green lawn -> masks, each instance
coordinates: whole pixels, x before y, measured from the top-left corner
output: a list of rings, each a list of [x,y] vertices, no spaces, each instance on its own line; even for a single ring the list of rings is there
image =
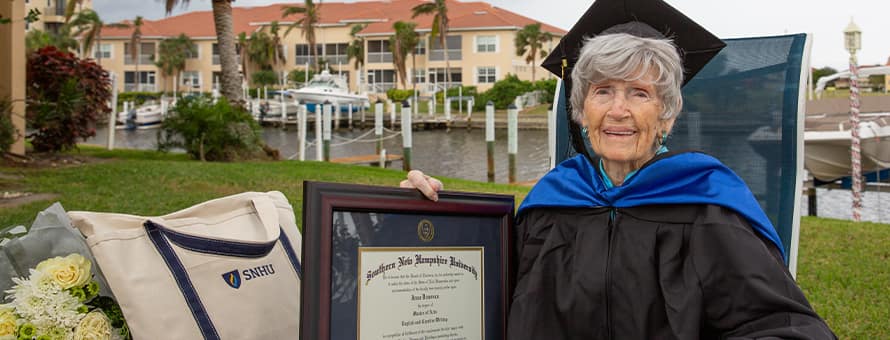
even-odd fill
[[[348,166],[316,162],[283,161],[279,162],[205,163],[188,160],[185,155],[165,154],[148,151],[119,150],[110,152],[95,148],[82,148],[80,154],[105,159],[87,165],[54,169],[0,168],[0,191],[22,191],[57,194],[66,210],[108,211],[146,215],[158,215],[178,210],[209,199],[245,191],[282,191],[294,206],[298,222],[301,218],[303,180],[327,181],[394,186],[404,178],[404,172],[361,166]],[[798,276],[799,283],[815,308],[842,339],[890,339],[890,241],[890,225],[864,223],[804,217],[801,224]],[[515,195],[517,203],[527,194],[529,188],[442,178],[448,190],[493,192]],[[37,212],[47,207],[51,201],[41,201],[13,208],[0,208],[0,227],[16,224],[29,224]]]

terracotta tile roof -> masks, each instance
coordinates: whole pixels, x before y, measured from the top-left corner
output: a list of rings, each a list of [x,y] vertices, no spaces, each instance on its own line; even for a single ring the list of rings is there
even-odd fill
[[[430,31],[433,15],[425,15],[411,19],[411,9],[425,0],[377,0],[350,3],[334,2],[324,2],[320,8],[320,24],[324,25],[329,24],[340,25],[363,20],[373,21],[362,31],[363,35],[387,34],[392,32],[392,24],[399,20],[416,22],[418,31]],[[457,30],[502,27],[520,27],[537,21],[482,2],[461,2],[453,0],[448,0],[449,28]],[[158,20],[143,20],[142,32],[143,38],[158,37],[173,37],[183,33],[193,38],[215,38],[216,34],[211,11],[195,11]],[[277,20],[284,26],[302,17],[302,15],[294,15],[287,18],[281,18],[282,8],[293,4],[274,4],[260,7],[233,7],[233,27],[236,36],[242,32],[249,34],[256,30],[260,25]],[[102,33],[103,39],[128,38],[132,35],[132,28],[105,28]],[[562,36],[567,31],[542,23],[542,30]]]

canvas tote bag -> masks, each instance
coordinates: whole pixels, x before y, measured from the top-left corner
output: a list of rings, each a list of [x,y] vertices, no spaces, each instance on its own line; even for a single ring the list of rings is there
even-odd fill
[[[68,212],[74,226],[82,232],[121,307],[135,339],[298,339],[299,325],[301,236],[296,226],[292,207],[281,192],[248,192],[205,202],[165,216],[147,217],[121,214],[86,212]]]

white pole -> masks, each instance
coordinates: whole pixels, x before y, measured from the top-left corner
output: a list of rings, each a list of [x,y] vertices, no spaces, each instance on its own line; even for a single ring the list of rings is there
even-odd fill
[[[452,120],[451,109],[451,103],[450,105],[451,99],[447,97],[444,101],[444,109],[445,117],[446,121],[450,122]]]
[[[470,122],[473,111],[474,101],[475,100],[471,99],[468,101],[467,110],[467,120]]]
[[[316,145],[316,160],[320,161],[323,159],[322,132],[322,118],[323,104],[315,104],[315,123]]]
[[[435,110],[435,100],[433,99],[429,101],[428,102],[428,114],[430,117],[434,116]]]
[[[338,130],[340,129],[341,115],[341,110],[340,103],[335,101],[332,105],[332,109],[334,118],[334,124],[333,124],[335,129]]]
[[[419,111],[419,104],[418,102],[417,91],[414,91],[412,107],[413,109],[413,115],[416,116],[418,115]]]
[[[300,161],[305,161],[306,135],[306,118],[308,111],[308,107],[304,105],[301,105],[298,100],[296,103],[298,108],[298,126],[299,148],[298,152]]]
[[[280,119],[281,127],[284,128],[285,126],[287,115],[287,102],[285,101],[285,97],[282,91],[279,95],[280,107],[281,116]]]
[[[383,104],[379,99],[375,105],[375,135],[377,139],[377,153],[381,153],[382,149],[383,120]]]
[[[325,162],[330,161],[330,147],[331,135],[332,125],[331,127],[332,111],[335,107],[336,104],[332,104],[327,101],[324,106],[323,113],[323,158]]]
[[[411,170],[411,160],[412,138],[412,112],[407,99],[403,104],[401,115],[402,121],[403,149],[403,170],[407,171]]]
[[[351,101],[348,105],[348,128],[351,129],[352,129],[353,125],[353,104]]]
[[[509,183],[516,183],[516,163],[518,128],[518,109],[512,105],[508,109],[508,179]]]
[[[458,98],[459,104],[458,113],[462,113],[463,110],[462,105],[462,85],[458,87]]]
[[[309,80],[309,70],[310,65],[309,61],[307,61],[304,74],[304,86],[305,88],[308,84]]]
[[[487,176],[489,182],[495,182],[494,163],[494,143],[495,139],[494,128],[494,104],[492,101],[488,101],[486,105],[486,124],[485,128],[486,133],[487,155]]]
[[[116,126],[116,122],[118,114],[117,108],[118,96],[117,82],[117,78],[115,73],[111,73],[112,98],[111,103],[112,109],[110,114],[108,127],[107,146],[107,150],[114,150],[114,142]]]
[[[396,114],[396,107],[394,103],[391,100],[387,99],[387,105],[388,103],[390,109],[390,113],[391,129],[395,130]]]

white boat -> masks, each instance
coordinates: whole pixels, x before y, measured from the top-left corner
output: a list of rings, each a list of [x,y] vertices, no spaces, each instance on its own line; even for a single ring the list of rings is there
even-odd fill
[[[851,135],[849,119],[847,114],[825,114],[808,116],[804,134],[805,146],[805,168],[817,179],[824,181],[831,181],[851,175]],[[861,170],[862,174],[890,168],[890,113],[867,113],[860,115],[859,135],[860,139]]]
[[[344,78],[336,75],[332,75],[328,70],[321,73],[314,76],[305,87],[298,89],[292,89],[286,90],[295,98],[303,103],[321,104],[327,101],[331,103],[338,103],[341,105],[351,104],[361,105],[369,103],[369,98],[365,95],[349,93],[348,86]]]
[[[115,127],[118,129],[134,130],[135,129],[149,129],[159,127],[163,119],[163,111],[160,104],[148,104],[126,111],[119,112],[117,118],[118,125]]]

